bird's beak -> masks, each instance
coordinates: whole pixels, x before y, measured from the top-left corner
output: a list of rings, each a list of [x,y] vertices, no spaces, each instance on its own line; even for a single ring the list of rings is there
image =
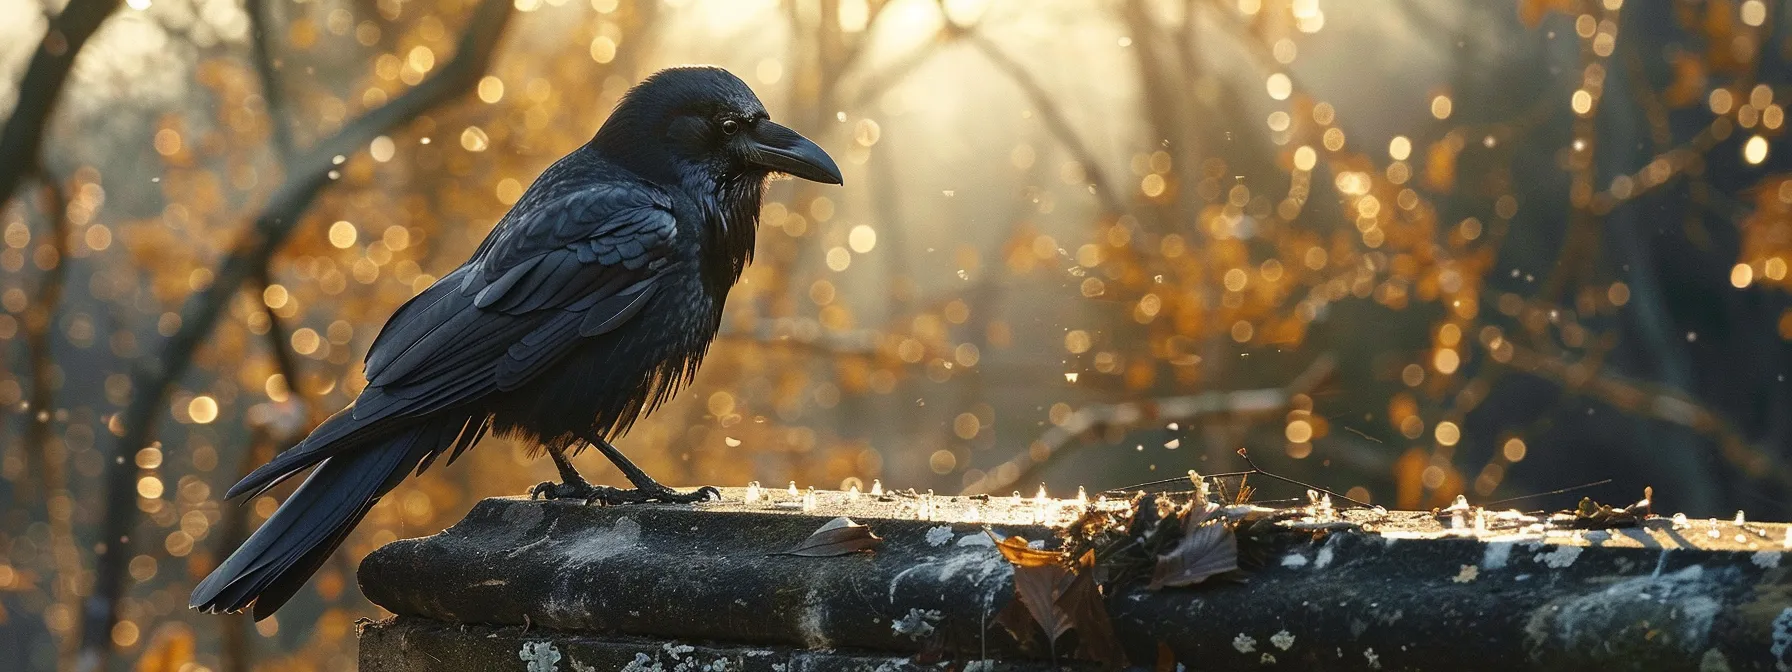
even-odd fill
[[[761,120],[754,124],[749,136],[749,159],[753,164],[774,171],[786,173],[798,178],[829,184],[841,184],[843,180],[841,172],[829,155],[814,143],[793,130],[767,120]]]

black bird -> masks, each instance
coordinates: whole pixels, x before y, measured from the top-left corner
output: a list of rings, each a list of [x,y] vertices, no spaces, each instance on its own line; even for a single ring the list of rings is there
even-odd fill
[[[538,444],[555,460],[562,482],[537,485],[532,495],[610,503],[695,501],[715,494],[714,487],[681,494],[654,481],[608,442],[689,382],[719,328],[726,295],[752,256],[762,193],[772,172],[835,185],[843,181],[838,167],[822,149],[796,132],[772,122],[755,94],[738,77],[715,67],[679,67],[658,72],[630,90],[591,140],[547,169],[491,232],[469,260],[399,308],[379,333],[365,360],[366,387],[351,405],[329,418],[301,442],[251,473],[229,490],[226,497],[258,494],[313,466],[306,480],[250,538],[195,588],[189,606],[213,613],[252,609],[259,621],[291,598],[378,500],[412,472],[421,473],[446,452],[449,464],[489,431]],[[589,485],[574,469],[565,452],[595,445],[635,486],[627,490]]]

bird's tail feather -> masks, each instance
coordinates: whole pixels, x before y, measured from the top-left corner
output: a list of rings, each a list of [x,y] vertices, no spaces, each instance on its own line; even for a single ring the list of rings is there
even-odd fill
[[[381,442],[326,458],[259,529],[194,589],[189,607],[211,612],[237,612],[253,605],[257,621],[272,614],[301,588],[384,493],[392,489],[427,456],[447,448],[460,432],[446,430],[443,423],[426,423],[408,429]]]

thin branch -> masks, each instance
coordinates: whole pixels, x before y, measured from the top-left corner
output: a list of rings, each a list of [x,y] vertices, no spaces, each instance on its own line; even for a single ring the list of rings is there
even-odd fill
[[[1322,487],[1264,470],[1250,459],[1246,450],[1241,447],[1236,453],[1252,469],[1247,473],[1261,475],[1268,478],[1303,487],[1310,491],[1322,493],[1334,498],[1339,499],[1362,508],[1374,508],[1372,505]]]
[[[962,33],[942,29],[933,38],[882,68],[861,78],[848,107],[854,109],[863,108],[904,80],[928,61],[956,36]]]
[[[55,420],[55,394],[51,371],[54,360],[52,336],[63,296],[70,261],[68,246],[69,223],[67,194],[59,179],[41,166],[37,172],[46,206],[44,210],[47,220],[46,243],[55,252],[55,264],[42,275],[38,292],[24,316],[32,388],[25,440],[28,474],[32,473],[29,462],[34,460],[43,486],[42,499],[45,503],[51,546],[57,557],[80,558],[74,544],[72,511],[66,467],[67,451],[57,458],[51,456],[52,424]],[[50,593],[65,609],[78,607],[80,597],[71,589],[74,582],[63,579],[81,574],[81,566],[57,566],[58,576]],[[67,668],[73,661],[78,634],[70,631],[61,637],[57,647],[61,666]],[[35,490],[30,477],[19,481],[20,494]]]
[[[1635,380],[1539,354],[1514,344],[1512,358],[1503,364],[1517,372],[1527,374],[1559,385],[1565,392],[1599,400],[1622,410],[1655,420],[1685,427],[1716,439],[1723,458],[1741,469],[1748,476],[1772,481],[1784,487],[1792,488],[1792,469],[1777,457],[1752,445],[1742,433],[1724,417],[1678,389],[1658,383]]]
[[[1072,444],[1070,440],[1102,427],[1131,428],[1166,421],[1186,421],[1217,414],[1251,416],[1275,413],[1284,410],[1296,395],[1308,393],[1330,378],[1337,368],[1337,360],[1328,353],[1318,358],[1285,387],[1205,393],[1132,402],[1088,405],[1075,411],[1061,424],[1052,427],[1020,453],[988,471],[985,476],[965,487],[960,494],[988,494],[1011,488],[1018,483],[1032,482],[1048,468],[1083,444]]]
[[[293,159],[296,149],[287,112],[284,88],[280,80],[273,50],[275,37],[269,12],[272,0],[246,0],[245,5],[251,24],[251,54],[262,90],[266,114],[270,126],[275,162],[284,167]],[[254,303],[263,310],[268,323],[267,344],[290,393],[304,408],[308,417],[315,415],[319,410],[302,388],[301,373],[291,348],[290,336],[282,318],[258,295]],[[256,274],[258,288],[263,294],[272,283],[270,267],[272,256],[264,260]]]
[[[54,365],[52,337],[67,277],[68,249],[67,197],[62,185],[49,172],[40,172],[47,224],[44,239],[55,255],[54,264],[43,272],[36,296],[23,316],[32,388],[30,397],[25,438],[27,474],[34,468],[45,476],[45,486],[51,493],[65,485],[58,485],[60,470],[50,464],[48,447],[54,415],[54,393],[51,369]],[[32,479],[24,479],[18,484],[21,503],[39,498]]]
[[[83,611],[84,622],[83,669],[101,669],[110,653],[110,630],[116,619],[118,601],[126,591],[124,572],[130,549],[130,536],[136,525],[135,468],[129,457],[152,439],[158,414],[165,408],[173,384],[178,381],[234,296],[284,243],[316,196],[333,181],[338,158],[357,153],[375,138],[469,92],[486,70],[514,8],[510,0],[482,0],[473,11],[454,57],[432,75],[385,106],[370,111],[287,163],[290,171],[235,249],[218,265],[212,285],[188,298],[177,333],[165,341],[158,355],[140,359],[131,376],[135,393],[124,417],[125,433],[115,445],[106,480],[106,513],[94,591]]]
[[[0,131],[0,204],[8,201],[24,179],[39,166],[45,130],[78,54],[101,24],[120,4],[119,0],[71,0],[65,8],[51,20],[20,81],[16,106]]]
[[[996,67],[1009,77],[1025,94],[1047,128],[1073,157],[1081,164],[1090,187],[1096,197],[1104,215],[1116,217],[1127,212],[1124,203],[1109,180],[1097,157],[1080,136],[1052,96],[1024,66],[979,32],[969,32],[964,37]]]
[[[276,157],[283,163],[295,153],[295,145],[289,121],[284,113],[286,108],[284,89],[280,82],[275,58],[272,54],[274,35],[268,14],[272,0],[246,0],[245,5],[251,28],[250,46],[252,59],[260,82]]]
[[[264,308],[264,313],[269,322],[265,337],[271,354],[291,396],[305,409],[307,417],[314,417],[320,409],[307,394],[301,379],[301,372],[291,346],[291,332],[281,317],[257,295],[256,302]],[[257,287],[264,292],[271,282],[265,265],[257,277]]]

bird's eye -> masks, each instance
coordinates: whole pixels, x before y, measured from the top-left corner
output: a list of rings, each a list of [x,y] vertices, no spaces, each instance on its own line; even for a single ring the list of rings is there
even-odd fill
[[[722,122],[721,129],[723,133],[730,136],[736,134],[740,129],[741,123],[736,120],[730,119]]]

